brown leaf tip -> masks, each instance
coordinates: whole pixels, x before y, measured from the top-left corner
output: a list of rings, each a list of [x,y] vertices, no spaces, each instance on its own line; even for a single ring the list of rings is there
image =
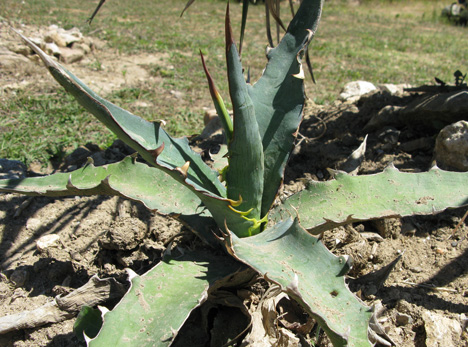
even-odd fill
[[[215,86],[214,81],[207,68],[205,60],[201,51],[200,49],[200,54],[203,67],[208,82],[210,93],[212,97],[212,98],[216,98],[218,93]]]
[[[227,6],[226,10],[225,25],[226,46],[226,51],[229,52],[230,48],[234,43],[232,30],[230,21],[229,6],[229,0]]]

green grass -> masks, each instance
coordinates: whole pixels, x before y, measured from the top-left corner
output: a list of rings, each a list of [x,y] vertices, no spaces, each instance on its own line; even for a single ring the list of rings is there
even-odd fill
[[[100,143],[105,146],[111,144],[114,137],[109,131],[103,131],[101,124],[85,111],[68,94],[60,90],[56,93],[48,94],[32,94],[20,91],[16,96],[12,97],[5,103],[0,104],[0,142],[0,150],[2,157],[20,160],[27,163],[34,161],[46,162],[50,160],[60,161],[64,155],[75,148],[88,142]]]
[[[149,120],[162,119],[168,121],[168,130],[176,135],[190,135],[202,129],[202,108],[212,106],[198,54],[202,50],[218,88],[229,106],[224,63],[224,15],[226,2],[219,0],[197,0],[181,19],[179,15],[187,0],[143,0],[136,2],[116,0],[106,2],[92,25],[85,23],[98,1],[45,0],[21,2],[10,0],[3,0],[0,6],[0,13],[14,24],[23,23],[41,25],[58,24],[66,28],[77,26],[85,34],[106,40],[110,46],[125,55],[144,53],[167,53],[172,68],[152,64],[145,67],[150,75],[163,80],[157,85],[146,83],[129,86],[108,96],[114,102]],[[466,50],[468,43],[468,29],[449,25],[439,17],[443,4],[435,1],[367,1],[359,6],[348,5],[347,1],[326,1],[321,24],[310,49],[317,85],[307,80],[307,96],[319,104],[333,103],[345,83],[359,79],[376,83],[403,83],[418,85],[432,82],[436,76],[448,82],[453,82],[453,72],[458,69],[465,73],[468,68]],[[71,119],[67,122],[55,122],[54,129],[34,129],[45,147],[32,151],[20,139],[2,134],[0,156],[19,158],[23,160],[46,160],[50,154],[91,141],[103,146],[109,142],[108,132],[95,127],[78,106],[68,104],[70,99],[60,93],[55,95],[33,96],[17,95],[0,108],[11,122],[2,121],[2,129],[14,121],[17,128],[28,133],[27,124],[36,124],[27,117],[50,117],[45,105],[42,109],[36,104],[51,105],[66,112]],[[243,65],[250,70],[252,81],[258,79],[265,65],[264,53],[266,45],[264,22],[264,10],[262,6],[251,6],[243,54]],[[239,35],[241,8],[236,2],[230,2],[234,34]],[[78,128],[80,121],[94,126],[93,131],[84,135],[72,129]],[[98,70],[102,63],[98,57],[88,68]],[[170,91],[180,91],[184,96],[181,100],[171,97]],[[283,2],[285,23],[290,17],[287,2]],[[53,135],[60,132],[59,126],[69,129],[60,137]],[[144,101],[152,107],[140,107],[137,101]],[[8,104],[16,105],[14,110],[9,109]],[[49,142],[56,145],[44,145]]]

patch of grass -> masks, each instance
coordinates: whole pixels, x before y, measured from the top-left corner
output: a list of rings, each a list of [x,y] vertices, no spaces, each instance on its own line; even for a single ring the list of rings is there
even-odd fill
[[[4,103],[0,104],[0,113],[4,115],[0,119],[0,157],[19,160],[28,164],[34,161],[46,162],[51,159],[60,161],[67,154],[75,148],[87,142],[91,142],[99,144],[110,145],[116,137],[109,132],[103,131],[102,126],[80,106],[70,96],[61,90],[56,93],[50,94],[31,94],[24,91],[20,91]]]
[[[202,50],[217,87],[227,103],[229,94],[226,81],[224,50],[224,17],[226,1],[214,0],[197,0],[181,19],[179,14],[188,0],[145,0],[134,2],[115,0],[106,3],[90,27],[85,22],[96,6],[96,1],[44,0],[23,2],[4,0],[0,3],[0,11],[4,17],[14,22],[42,25],[58,24],[66,28],[76,26],[85,34],[107,40],[109,45],[125,55],[143,53],[163,53],[168,55],[169,68],[165,65],[149,65],[145,67],[156,82],[132,86],[109,96],[115,103],[149,120],[164,119],[168,121],[168,129],[178,135],[191,134],[202,129],[202,107],[213,107],[198,54]],[[468,68],[468,56],[464,53],[468,43],[467,28],[451,26],[439,17],[443,4],[432,1],[392,1],[376,0],[363,2],[359,5],[351,5],[346,1],[330,0],[325,2],[321,25],[311,45],[311,58],[317,85],[313,84],[307,76],[306,92],[309,98],[319,104],[330,104],[336,99],[345,83],[355,80],[365,80],[375,83],[402,83],[416,85],[431,83],[436,76],[448,82],[453,82],[453,72],[458,69],[465,73]],[[249,20],[243,50],[242,60],[245,68],[250,70],[251,80],[255,82],[261,75],[265,60],[266,37],[264,26],[264,6],[250,6]],[[231,17],[235,38],[239,35],[241,7],[231,2]],[[55,107],[65,110],[79,106],[68,105],[70,98],[60,96]],[[91,140],[86,133],[85,141],[80,135],[70,135],[70,143],[82,144]],[[286,24],[290,18],[288,2],[284,0],[282,12]],[[2,108],[11,120],[17,116],[3,104]],[[59,131],[57,125],[52,131],[43,135],[55,141],[52,134]],[[13,146],[3,134],[4,148]],[[100,61],[89,68],[100,70]],[[183,98],[174,98],[174,92],[181,93]],[[17,96],[10,103],[20,102]],[[27,100],[23,108],[30,108]],[[45,143],[50,140],[44,137],[41,141]],[[30,153],[24,147],[22,153]],[[36,154],[41,158],[48,156]]]

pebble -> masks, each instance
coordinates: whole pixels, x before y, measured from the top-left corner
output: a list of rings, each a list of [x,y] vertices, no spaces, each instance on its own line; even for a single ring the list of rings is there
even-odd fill
[[[38,251],[43,252],[49,248],[52,247],[56,247],[60,239],[59,235],[55,234],[48,234],[50,235],[45,235],[38,239],[36,243],[36,248],[37,246]]]
[[[372,83],[365,81],[355,81],[347,83],[344,87],[340,94],[339,98],[344,101],[354,102],[358,100],[361,96],[377,89]]]
[[[38,229],[41,225],[41,220],[36,218],[30,218],[26,223],[26,229],[34,231]]]
[[[443,255],[445,252],[443,249],[439,248],[435,248],[435,252],[440,255]]]
[[[423,271],[422,267],[418,266],[414,266],[416,267],[412,267],[410,270],[414,273],[419,273],[423,272]]]
[[[461,171],[468,171],[468,121],[460,121],[450,125],[441,130],[437,138],[434,152],[434,156],[439,166],[444,169],[455,169]]]
[[[459,321],[445,316],[445,315],[429,311],[423,311],[422,318],[424,323],[424,327],[426,332],[426,346],[453,346],[458,345],[454,339],[459,337],[462,332],[462,327]]]
[[[413,323],[413,319],[410,315],[398,312],[396,315],[396,321],[397,325],[402,326],[406,325],[411,324]]]

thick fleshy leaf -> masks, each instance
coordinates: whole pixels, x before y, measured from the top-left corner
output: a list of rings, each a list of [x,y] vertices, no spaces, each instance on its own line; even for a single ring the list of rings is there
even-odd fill
[[[216,87],[214,81],[209,72],[205,63],[203,55],[200,50],[200,54],[204,71],[207,78],[209,88],[212,99],[219,118],[226,134],[227,142],[231,141],[233,132],[233,124],[223,100]]]
[[[222,229],[226,226],[240,237],[244,237],[249,235],[248,231],[254,223],[243,218],[231,208],[235,202],[194,192],[186,186],[182,185],[164,172],[146,164],[137,162],[132,157],[128,157],[121,162],[98,167],[91,164],[70,173],[57,173],[49,176],[0,180],[0,192],[12,192],[34,196],[69,196],[80,195],[84,196],[93,195],[103,195],[120,196],[141,202],[148,208],[164,214],[178,214],[186,216],[208,216],[212,215],[218,226]],[[198,234],[211,244],[213,239],[212,233],[214,229],[204,230]],[[202,203],[208,208],[209,212],[202,207]]]
[[[310,315],[314,317],[330,338],[335,346],[371,346],[367,336],[369,322],[372,311],[348,290],[343,277],[349,269],[348,259],[342,256],[338,257],[329,252],[319,240],[311,235],[299,225],[298,220],[288,219],[266,230],[260,234],[249,238],[240,239],[232,234],[228,234],[225,239],[226,248],[234,257],[248,265],[260,273],[268,280],[279,284],[286,293],[302,305]]]
[[[272,219],[277,221],[299,214],[302,226],[312,233],[317,234],[334,227],[352,222],[388,217],[407,216],[417,214],[433,214],[451,207],[459,207],[468,205],[468,173],[451,172],[435,169],[422,173],[407,173],[401,172],[392,166],[387,168],[384,172],[375,175],[353,176],[339,172],[334,180],[323,182],[312,181],[306,189],[290,197],[272,212]]]
[[[305,100],[302,68],[300,60],[306,47],[316,30],[321,14],[323,0],[304,0],[290,24],[287,31],[279,45],[269,51],[267,55],[269,62],[262,77],[249,90],[254,107],[263,147],[265,167],[264,172],[264,188],[262,206],[262,215],[267,214],[275,198],[283,177],[284,169],[292,149],[297,130],[302,119],[302,112]]]
[[[112,311],[105,313],[103,327],[96,338],[90,341],[89,346],[169,346],[192,310],[199,306],[206,300],[211,289],[216,287],[219,282],[241,269],[243,265],[233,261],[231,257],[210,255],[205,252],[199,252],[186,255],[176,259],[166,259],[141,276],[134,275],[131,279],[131,288],[121,301]]]
[[[113,104],[97,95],[76,77],[62,66],[55,62],[38,47],[28,39],[21,35],[24,40],[41,58],[51,74],[67,91],[74,96],[79,103],[91,113],[122,140],[134,149],[151,165],[159,167],[178,180],[192,186],[197,190],[204,191],[221,197],[225,197],[225,188],[217,178],[217,173],[204,164],[199,154],[192,151],[186,138],[175,139],[168,135],[161,126],[162,122],[149,122]],[[191,164],[187,168],[187,163]]]
[[[135,158],[127,157],[122,162],[96,167],[91,164],[70,173],[58,173],[48,176],[27,178],[23,179],[0,180],[0,192],[14,192],[29,195],[59,196],[88,195],[113,195],[125,197],[142,203],[148,208],[166,214],[193,214],[201,212],[201,200],[187,188],[162,171],[143,163],[136,162]]]
[[[231,199],[241,198],[243,202],[236,209],[243,212],[250,211],[246,217],[256,220],[262,219],[261,206],[263,189],[264,165],[262,144],[255,115],[254,106],[248,92],[240,60],[236,46],[233,41],[229,18],[229,5],[226,16],[226,56],[228,71],[228,77],[230,93],[234,114],[234,129],[232,139],[228,145],[228,158],[229,164],[226,174],[227,197]],[[251,230],[251,235],[261,231],[260,225]]]

